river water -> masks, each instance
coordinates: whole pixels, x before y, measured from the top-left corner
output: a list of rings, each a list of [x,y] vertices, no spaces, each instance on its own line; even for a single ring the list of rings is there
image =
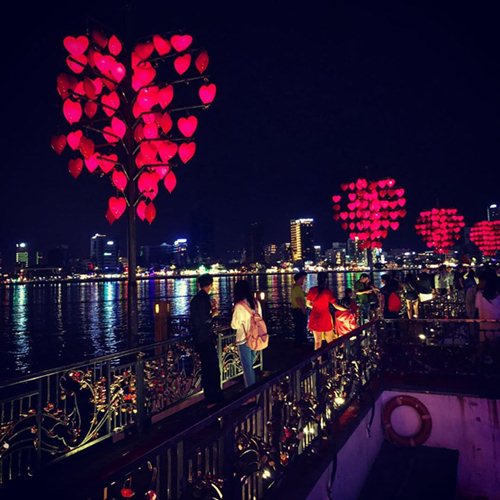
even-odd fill
[[[129,347],[127,338],[126,283],[122,281],[53,283],[0,286],[0,381],[24,374],[47,369],[115,352]],[[195,278],[165,278],[139,281],[138,295],[139,323],[138,345],[154,342],[154,325],[153,308],[156,301],[165,300],[169,301],[172,316],[187,316],[189,312],[189,301],[197,291]],[[280,334],[289,333],[291,324],[287,313],[291,287],[293,283],[292,274],[279,273],[247,276],[255,290],[266,291],[266,318],[272,332]],[[214,277],[213,296],[218,300],[223,318],[230,316],[234,282],[242,277],[233,275]],[[351,287],[360,273],[330,273],[330,286],[338,297],[343,297],[346,287]],[[309,274],[304,289],[316,285],[316,275]],[[380,279],[379,273],[375,273],[374,282],[378,286]]]

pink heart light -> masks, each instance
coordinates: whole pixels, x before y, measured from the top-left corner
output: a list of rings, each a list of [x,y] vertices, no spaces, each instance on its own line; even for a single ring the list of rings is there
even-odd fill
[[[177,122],[177,126],[179,130],[184,137],[192,137],[197,128],[198,122],[197,118],[193,115],[186,118],[181,116]]]
[[[87,49],[89,45],[89,41],[87,37],[82,35],[77,37],[68,36],[63,39],[63,44],[66,49],[71,55],[76,56],[82,55]]]
[[[210,104],[214,100],[216,93],[216,88],[215,84],[211,83],[212,84],[201,86],[199,90],[199,97],[203,104]]]
[[[149,203],[146,208],[145,211],[145,218],[148,222],[150,225],[156,217],[156,209],[153,203]]]
[[[102,171],[107,174],[108,173],[112,170],[118,162],[118,155],[114,154],[104,155],[104,154],[99,156],[98,161],[99,159],[99,165]]]
[[[150,63],[142,63],[135,68],[132,77],[132,86],[135,91],[137,91],[141,88],[148,85],[153,81],[156,76],[156,71]]]
[[[72,75],[64,74],[59,74],[57,78],[57,90],[60,96],[64,99],[69,95],[70,91],[74,89],[78,82],[76,78]]]
[[[63,108],[63,113],[65,117],[69,124],[77,123],[81,119],[82,115],[82,108],[80,103],[73,100],[69,98],[64,101]]]
[[[149,58],[152,54],[155,47],[152,42],[147,42],[145,43],[140,43],[135,46],[134,51],[134,52],[140,60],[145,60]]]
[[[94,154],[95,146],[94,142],[90,139],[84,136],[80,138],[79,149],[79,150],[84,158],[87,159],[91,157]]]
[[[89,118],[93,118],[97,112],[98,108],[97,104],[94,102],[90,102],[90,101],[85,103],[84,107],[84,111],[85,115]]]
[[[69,146],[72,150],[77,150],[80,144],[81,139],[84,133],[80,130],[75,130],[77,131],[70,132],[67,137],[67,142]]]
[[[93,173],[99,166],[99,161],[98,156],[95,152],[94,154],[90,156],[91,157],[85,159],[85,165],[90,173]]]
[[[118,137],[122,139],[125,135],[127,129],[126,125],[122,120],[115,116],[112,119],[111,123],[111,127],[113,131]]]
[[[163,133],[167,134],[171,129],[173,125],[173,123],[169,113],[165,112],[161,117],[159,121],[159,124],[163,132]]]
[[[181,52],[187,49],[191,44],[193,39],[192,36],[188,35],[175,35],[171,37],[170,41],[172,45],[177,52]]]
[[[155,139],[159,137],[158,126],[154,122],[152,123],[148,123],[144,126],[143,130],[144,136],[147,139]]]
[[[168,163],[169,160],[174,157],[178,150],[178,147],[176,143],[169,141],[158,141],[156,144],[160,157],[163,162]]]
[[[122,44],[120,40],[114,35],[113,35],[109,38],[108,45],[108,49],[111,54],[115,56],[119,55],[121,53],[122,49]]]

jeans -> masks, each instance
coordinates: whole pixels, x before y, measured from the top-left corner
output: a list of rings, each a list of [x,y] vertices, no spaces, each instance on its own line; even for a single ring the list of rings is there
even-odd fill
[[[299,346],[305,344],[307,341],[307,335],[306,331],[307,325],[307,316],[303,313],[301,309],[293,308],[291,310],[294,323],[294,333],[295,345]]]
[[[238,348],[243,371],[245,387],[249,387],[255,383],[255,372],[253,366],[255,360],[256,352],[252,350],[245,344],[238,345]]]
[[[364,302],[359,304],[360,312],[360,319],[361,324],[363,324],[369,321],[370,317],[370,303],[368,302]]]

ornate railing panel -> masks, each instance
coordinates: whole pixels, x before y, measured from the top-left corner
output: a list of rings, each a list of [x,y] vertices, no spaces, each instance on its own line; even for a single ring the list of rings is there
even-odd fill
[[[32,474],[35,469],[52,461],[73,454],[127,429],[139,428],[150,419],[157,420],[163,417],[162,413],[189,398],[201,393],[201,372],[199,356],[195,351],[191,338],[178,336],[174,339],[95,359],[82,363],[44,372],[3,384],[0,389],[0,486],[16,478]],[[238,353],[234,346],[235,335],[226,329],[219,336],[219,360],[221,367],[221,384],[243,374]],[[256,368],[262,368],[261,353],[255,363]]]
[[[274,377],[236,401],[164,443],[163,447],[150,457],[144,456],[125,473],[118,471],[115,478],[99,490],[87,495],[92,498],[105,498],[112,482],[122,486],[129,477],[131,484],[147,462],[164,464],[159,471],[159,482],[154,493],[160,498],[238,498],[247,499],[262,498],[278,478],[284,474],[292,461],[301,454],[312,452],[318,443],[317,437],[330,431],[330,426],[341,412],[359,396],[365,386],[378,373],[381,357],[378,330],[375,323],[366,325],[319,351],[306,361]],[[257,397],[257,404],[241,406],[251,396]],[[145,493],[143,487],[139,490],[134,490],[135,496]]]

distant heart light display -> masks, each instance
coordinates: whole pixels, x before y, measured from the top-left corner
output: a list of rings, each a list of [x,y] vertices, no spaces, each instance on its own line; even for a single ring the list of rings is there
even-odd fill
[[[464,217],[458,213],[457,209],[453,208],[433,208],[433,209],[421,211],[415,225],[416,232],[423,240],[426,244],[428,248],[432,249],[437,253],[443,254],[448,252],[455,243],[460,237],[460,233],[465,226]]]
[[[399,227],[399,220],[406,216],[406,206],[405,190],[397,186],[395,179],[389,178],[378,180],[369,180],[360,178],[353,182],[341,184],[341,194],[332,195],[333,205],[333,219],[340,222],[342,229],[349,231],[349,238],[353,240],[359,240],[361,249],[376,248],[382,248],[382,240],[386,238],[390,230],[396,231]]]
[[[111,224],[121,217],[131,206],[139,218],[150,223],[156,218],[156,209],[153,203],[161,184],[171,194],[177,185],[176,169],[190,161],[196,152],[195,134],[199,127],[198,118],[192,113],[209,107],[215,98],[216,87],[206,74],[209,63],[208,52],[193,48],[193,37],[188,34],[163,35],[158,33],[126,50],[123,41],[114,34],[108,36],[99,30],[93,30],[90,35],[68,36],[62,41],[66,52],[66,65],[70,72],[57,76],[57,91],[63,102],[62,112],[72,130],[51,138],[51,146],[58,155],[69,151],[68,171],[75,178],[79,178],[85,166],[88,172],[108,177],[115,192],[108,200],[106,218]]]
[[[500,250],[500,220],[494,221],[480,221],[473,225],[470,232],[470,239],[481,251],[486,256],[495,256]]]

